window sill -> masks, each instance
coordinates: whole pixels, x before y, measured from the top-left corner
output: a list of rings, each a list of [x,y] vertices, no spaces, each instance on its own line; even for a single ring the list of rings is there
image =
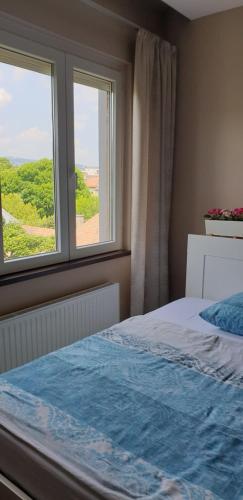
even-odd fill
[[[0,287],[37,278],[61,272],[68,271],[73,269],[82,267],[124,257],[131,255],[131,250],[117,250],[119,251],[108,252],[103,254],[77,259],[66,262],[56,264],[40,268],[0,276]]]

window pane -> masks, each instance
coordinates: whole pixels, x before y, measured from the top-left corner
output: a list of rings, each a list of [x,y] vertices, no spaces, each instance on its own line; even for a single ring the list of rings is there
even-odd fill
[[[112,228],[111,185],[110,151],[111,139],[111,109],[112,95],[110,82],[75,71],[74,76],[74,113],[75,147],[76,193],[76,246],[80,247],[113,240]]]
[[[5,261],[53,252],[57,250],[55,223],[55,199],[53,126],[52,119],[53,112],[52,97],[52,65],[48,63],[9,51],[0,48],[0,167],[4,257]]]

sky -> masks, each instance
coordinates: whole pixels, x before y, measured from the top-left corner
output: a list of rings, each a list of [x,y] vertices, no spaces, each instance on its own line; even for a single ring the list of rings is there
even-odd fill
[[[53,159],[52,121],[52,108],[51,77],[43,74],[2,63],[0,63],[0,156],[14,157],[35,160],[45,157]],[[84,85],[74,84],[75,120],[75,163],[87,166],[98,167],[98,90]]]

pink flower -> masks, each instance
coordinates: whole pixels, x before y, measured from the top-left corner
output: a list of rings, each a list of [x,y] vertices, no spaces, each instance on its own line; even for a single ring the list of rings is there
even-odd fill
[[[221,215],[226,218],[231,218],[232,216],[232,211],[228,209],[224,209],[223,211],[222,209]]]
[[[214,209],[209,209],[207,213],[209,214],[207,215],[214,216],[218,216],[222,215],[223,210],[218,208],[212,208]]]
[[[243,217],[243,208],[236,208],[232,211],[232,215],[235,217]]]

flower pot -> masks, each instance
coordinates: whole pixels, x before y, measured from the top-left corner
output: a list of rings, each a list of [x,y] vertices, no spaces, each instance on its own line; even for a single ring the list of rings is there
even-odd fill
[[[221,236],[228,237],[236,237],[243,238],[243,221],[221,220],[213,220],[205,219],[206,234],[209,235]]]

